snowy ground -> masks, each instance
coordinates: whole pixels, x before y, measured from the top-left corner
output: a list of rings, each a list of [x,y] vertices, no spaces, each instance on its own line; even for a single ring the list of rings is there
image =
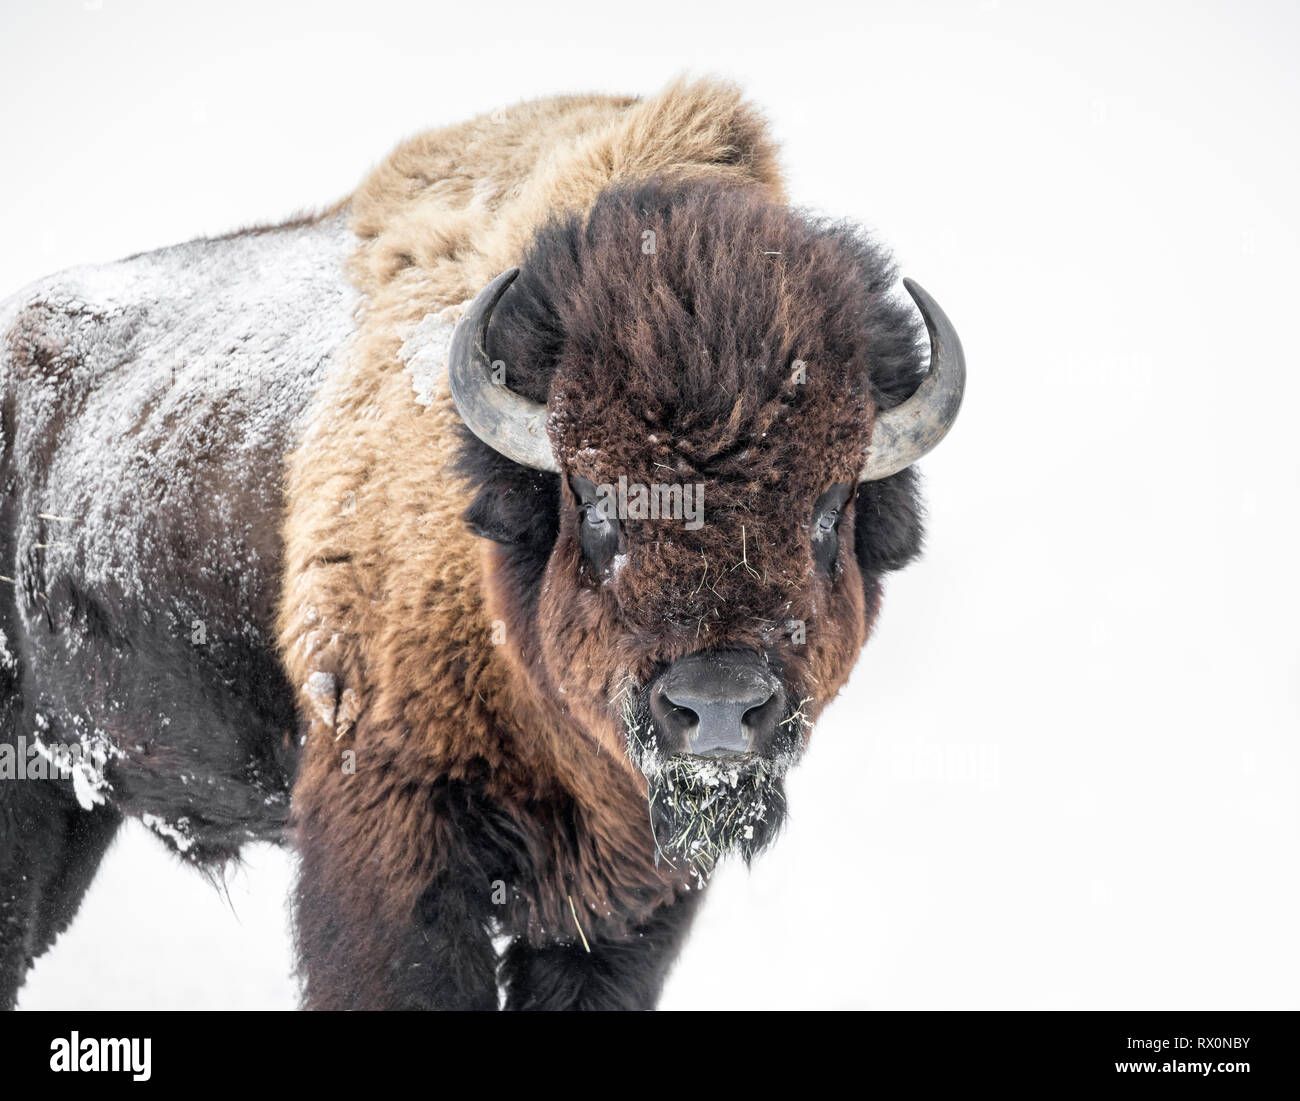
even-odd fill
[[[184,868],[145,827],[130,822],[110,851],[73,927],[37,965],[21,995],[20,1009],[259,1009],[292,1008],[296,1001],[289,942],[287,900],[292,868],[288,854],[269,845],[254,846],[245,851],[245,866],[229,877],[229,901],[191,869]]]
[[[731,74],[768,108],[786,149],[795,200],[875,227],[957,322],[971,363],[968,401],[953,436],[923,465],[931,514],[928,556],[890,584],[879,631],[792,780],[790,829],[752,871],[725,870],[665,994],[665,1007],[1296,1007],[1300,988],[1300,731],[1295,422],[1300,380],[1285,334],[1296,303],[1297,97],[1295,5],[1262,3],[1037,5],[1015,0],[787,6],[662,5],[630,27],[608,5],[577,5],[560,35],[550,5],[456,11],[377,0],[362,7],[316,4],[309,18],[241,0],[199,7],[108,1],[5,10],[0,45],[0,144],[20,170],[0,175],[0,210],[7,211],[0,279],[6,293],[43,273],[272,217],[339,196],[404,133],[538,93],[589,88],[652,90],[678,69]],[[294,999],[285,916],[288,858],[259,848],[232,880],[230,905],[134,825],[118,840],[73,929],[34,970],[23,1007],[289,1007]]]

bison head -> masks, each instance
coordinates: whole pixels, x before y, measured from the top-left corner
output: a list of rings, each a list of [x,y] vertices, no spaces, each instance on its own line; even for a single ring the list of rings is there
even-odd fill
[[[884,255],[852,228],[804,216],[745,187],[655,182],[607,190],[588,214],[560,219],[536,235],[519,270],[503,273],[472,302],[452,339],[452,394],[468,429],[461,468],[478,486],[467,516],[473,530],[497,542],[488,581],[515,657],[536,691],[571,718],[583,733],[644,777],[659,851],[704,873],[728,849],[750,856],[770,839],[783,818],[782,776],[806,746],[815,717],[844,684],[876,616],[882,574],[907,562],[919,549],[920,524],[912,462],[941,439],[957,413],[964,377],[960,346],[943,313],[918,287],[908,284],[931,333],[930,369],[912,312],[888,296],[895,276]]]

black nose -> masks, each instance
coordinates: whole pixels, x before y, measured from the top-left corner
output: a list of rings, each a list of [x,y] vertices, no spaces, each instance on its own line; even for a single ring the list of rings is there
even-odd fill
[[[779,683],[758,656],[734,651],[696,654],[673,663],[652,686],[649,705],[664,749],[668,752],[719,756],[760,752],[770,744],[775,735],[784,705],[784,694]]]

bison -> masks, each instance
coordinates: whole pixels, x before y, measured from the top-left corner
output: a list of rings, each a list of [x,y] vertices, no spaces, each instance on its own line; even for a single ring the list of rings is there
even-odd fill
[[[882,577],[917,555],[922,532],[914,461],[939,441],[956,417],[965,377],[959,339],[935,301],[908,282],[930,339],[895,293],[890,259],[856,228],[791,208],[763,119],[730,84],[680,80],[650,99],[574,95],[527,103],[405,141],[345,200],[320,214],[67,272],[40,282],[0,306],[0,482],[0,1000],[12,1006],[29,966],[70,922],[122,817],[136,816],[189,864],[214,875],[252,839],[289,843],[298,857],[293,926],[306,1008],[652,1008],[719,858],[761,851],[783,822],[783,777],[806,747],[814,720],[846,681],[880,607]]]

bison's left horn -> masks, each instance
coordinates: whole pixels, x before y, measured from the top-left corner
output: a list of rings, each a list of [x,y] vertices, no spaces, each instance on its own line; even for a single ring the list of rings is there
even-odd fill
[[[964,354],[956,330],[938,303],[914,281],[905,278],[904,285],[919,309],[928,330],[931,348],[930,366],[927,375],[913,395],[901,404],[878,415],[873,426],[869,453],[859,481],[873,481],[887,477],[909,466],[935,447],[949,431],[960,409],[966,378]]]
[[[510,390],[505,384],[503,363],[496,372],[487,352],[487,335],[493,309],[518,274],[519,268],[511,268],[498,276],[477,295],[460,320],[452,338],[449,360],[449,379],[452,396],[461,418],[478,439],[516,463],[539,470],[558,472],[546,429],[547,410],[544,404],[532,401]]]

